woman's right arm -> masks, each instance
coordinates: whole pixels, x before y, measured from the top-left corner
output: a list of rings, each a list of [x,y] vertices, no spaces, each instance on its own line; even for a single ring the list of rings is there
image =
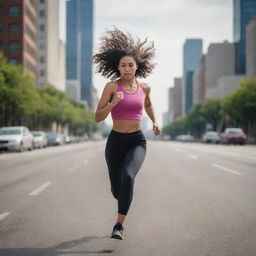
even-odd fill
[[[104,89],[99,102],[98,105],[97,109],[95,113],[95,121],[98,122],[105,120],[108,115],[111,111],[114,106],[120,101],[120,98],[117,97],[116,91],[115,84],[110,82],[111,83],[107,83]]]

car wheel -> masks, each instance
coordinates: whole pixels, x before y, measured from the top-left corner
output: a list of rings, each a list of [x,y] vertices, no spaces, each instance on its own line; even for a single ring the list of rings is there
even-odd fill
[[[31,151],[35,148],[34,147],[33,143],[32,143],[30,148],[27,150]]]

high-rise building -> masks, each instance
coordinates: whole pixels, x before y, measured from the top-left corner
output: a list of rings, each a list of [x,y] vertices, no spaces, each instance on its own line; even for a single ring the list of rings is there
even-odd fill
[[[235,52],[236,74],[245,74],[246,70],[246,29],[247,25],[251,22],[252,15],[256,13],[256,0],[234,0],[233,5],[233,37],[235,44]]]
[[[8,1],[4,0],[0,0],[0,49],[9,60],[13,64],[19,64],[23,66],[23,70],[30,73],[37,79],[38,53],[38,43],[37,45],[38,36],[37,13],[38,1],[34,0],[29,1],[17,0]]]
[[[186,39],[186,40],[183,47],[183,80],[182,101],[182,110],[183,114],[187,113],[190,108],[192,107],[193,103],[193,80],[192,78],[193,74],[192,73],[198,69],[201,55],[202,55],[202,39]]]
[[[256,15],[255,15],[251,23],[247,26],[246,37],[246,75],[250,77],[256,78]]]
[[[86,102],[91,109],[93,105],[91,94],[92,94],[92,63],[91,59],[93,51],[93,0],[68,0],[67,3],[67,13],[66,28],[67,34],[66,38],[67,42],[66,55],[66,74],[67,84],[72,85],[72,84],[78,87],[73,89],[76,91],[80,88],[81,92],[80,94],[81,100]],[[69,83],[69,80],[76,81],[76,83]]]
[[[53,85],[57,90],[65,91],[66,87],[65,85],[66,81],[65,76],[65,47],[63,42],[59,38],[59,0],[40,0],[38,9],[39,31],[38,43],[39,45],[39,72],[38,83],[39,87],[49,84]]]
[[[193,87],[193,99],[194,103],[203,103],[205,99],[205,55],[203,54],[200,59],[200,63],[198,71],[197,70],[194,74]]]
[[[218,93],[217,81],[220,77],[234,75],[235,73],[235,57],[234,44],[226,41],[222,43],[213,43],[209,45],[207,53],[205,59],[205,98],[218,98],[219,92]]]
[[[175,78],[174,81],[174,116],[174,120],[182,115],[182,78]]]

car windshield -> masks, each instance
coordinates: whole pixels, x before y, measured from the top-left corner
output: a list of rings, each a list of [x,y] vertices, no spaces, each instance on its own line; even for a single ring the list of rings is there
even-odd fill
[[[21,134],[21,130],[17,129],[0,129],[0,135],[16,135]]]
[[[236,131],[230,131],[230,133],[231,135],[242,134],[242,132],[238,130]]]
[[[210,132],[206,134],[213,136],[218,135],[218,133],[216,132]]]
[[[41,133],[39,132],[32,132],[33,136],[38,137],[36,136],[41,136]]]
[[[46,136],[49,138],[54,138],[58,137],[58,134],[54,133],[50,133]]]

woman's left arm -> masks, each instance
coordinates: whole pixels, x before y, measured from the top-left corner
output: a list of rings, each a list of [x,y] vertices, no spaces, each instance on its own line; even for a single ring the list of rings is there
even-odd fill
[[[155,135],[159,135],[161,131],[161,130],[156,120],[154,111],[151,100],[150,95],[151,88],[146,84],[144,84],[144,90],[146,95],[144,105],[145,110],[147,114],[151,120],[153,124],[153,131]]]

